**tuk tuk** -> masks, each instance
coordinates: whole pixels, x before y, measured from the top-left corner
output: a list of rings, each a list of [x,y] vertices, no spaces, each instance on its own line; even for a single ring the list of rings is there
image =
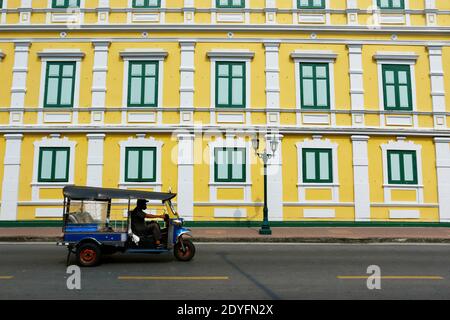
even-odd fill
[[[75,254],[77,263],[80,267],[91,267],[99,264],[102,256],[119,252],[133,254],[159,254],[173,251],[175,258],[181,261],[189,261],[194,257],[195,247],[191,240],[184,237],[191,235],[191,230],[183,227],[184,220],[180,218],[171,201],[176,195],[175,193],[149,192],[134,190],[73,186],[67,186],[63,189],[64,199],[63,230],[63,240],[56,245],[66,246],[68,250],[67,259],[67,264],[69,264],[71,254]],[[161,230],[160,246],[155,245],[156,240],[152,236],[140,237],[134,234],[131,225],[130,210],[131,200],[144,199],[154,203],[162,203],[164,212],[164,225]],[[122,200],[123,205],[127,200],[126,220],[120,220],[111,221],[111,209],[113,200]]]

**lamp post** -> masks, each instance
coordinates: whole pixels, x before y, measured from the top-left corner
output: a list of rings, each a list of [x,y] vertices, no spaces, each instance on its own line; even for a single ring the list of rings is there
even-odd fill
[[[268,153],[267,151],[262,152],[258,152],[260,142],[258,138],[254,138],[252,141],[252,146],[255,151],[256,155],[263,161],[264,167],[264,198],[263,219],[263,223],[259,231],[259,234],[264,235],[271,235],[272,233],[269,223],[268,218],[267,193],[267,166],[268,160],[274,157],[276,151],[278,146],[278,142],[275,138],[270,140],[270,146],[272,153]]]

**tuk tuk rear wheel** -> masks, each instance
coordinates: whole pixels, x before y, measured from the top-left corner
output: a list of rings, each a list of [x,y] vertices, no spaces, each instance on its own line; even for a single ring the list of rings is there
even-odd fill
[[[195,253],[195,247],[191,240],[187,239],[182,239],[180,240],[182,241],[178,241],[174,247],[174,255],[178,261],[189,261],[194,257]],[[180,242],[183,241],[184,247],[185,250],[183,252],[183,247]]]
[[[76,255],[78,265],[82,267],[92,267],[98,265],[100,261],[101,257],[101,251],[100,247],[96,244],[92,243],[84,243],[86,244],[82,244],[77,248]]]

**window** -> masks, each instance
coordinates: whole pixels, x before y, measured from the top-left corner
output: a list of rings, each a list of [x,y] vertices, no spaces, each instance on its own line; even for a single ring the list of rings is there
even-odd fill
[[[387,150],[388,166],[388,184],[418,184],[417,171],[417,166],[416,151],[411,151]]]
[[[246,103],[246,99],[245,95],[246,89],[245,76],[246,78],[245,62],[216,62],[216,107],[227,107],[244,108]]]
[[[53,0],[52,3],[52,8],[76,8],[80,7],[80,0]]]
[[[382,9],[404,9],[405,7],[405,5],[404,0],[377,0],[378,7]]]
[[[128,102],[128,106],[133,107],[138,107],[142,106],[149,107],[156,107],[158,99],[158,73],[159,61],[130,61],[129,66]]]
[[[214,153],[214,182],[246,182],[246,148],[215,148]]]
[[[73,107],[74,97],[76,62],[47,62],[45,93],[44,102],[44,107]]]
[[[156,147],[126,147],[125,172],[125,182],[156,182]]]
[[[133,8],[159,8],[161,5],[161,0],[133,0],[133,5],[132,3]]]
[[[41,147],[39,150],[39,152],[38,182],[68,182],[69,176],[69,163],[70,147]]]
[[[216,0],[216,7],[219,8],[244,8],[245,6],[245,0]]]
[[[332,149],[302,149],[303,171],[303,183],[333,183]]]
[[[413,108],[411,78],[411,70],[409,65],[383,65],[382,68],[383,85],[384,103],[385,110],[412,110]]]
[[[300,74],[301,96],[301,108],[324,109],[330,109],[330,98],[329,75],[329,65],[326,63],[300,63]]]
[[[325,9],[325,0],[297,0],[297,5],[299,9]]]

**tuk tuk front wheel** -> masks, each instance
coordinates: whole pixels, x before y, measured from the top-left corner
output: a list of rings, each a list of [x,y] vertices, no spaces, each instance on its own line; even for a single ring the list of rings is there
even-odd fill
[[[101,257],[101,251],[100,247],[96,244],[92,243],[84,243],[86,244],[82,244],[77,248],[76,255],[78,265],[82,267],[92,267],[98,265],[100,261]]]
[[[176,244],[174,247],[174,255],[178,261],[189,261],[194,257],[195,253],[195,247],[191,240],[187,239],[180,239]]]

